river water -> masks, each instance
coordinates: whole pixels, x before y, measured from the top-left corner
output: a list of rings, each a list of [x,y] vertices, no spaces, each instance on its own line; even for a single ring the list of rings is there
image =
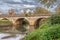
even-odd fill
[[[20,39],[24,38],[25,34],[15,34],[15,36],[12,36],[12,34],[6,33],[0,33],[0,40],[22,40]],[[10,36],[10,37],[9,38],[9,36]]]

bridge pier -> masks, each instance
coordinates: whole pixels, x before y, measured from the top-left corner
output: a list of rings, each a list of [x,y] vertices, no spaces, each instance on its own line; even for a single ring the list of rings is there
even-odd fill
[[[36,21],[30,20],[29,23],[29,31],[31,32],[35,30],[34,22]]]
[[[29,25],[30,27],[29,28],[29,32],[31,32],[35,30],[34,25]]]
[[[16,31],[16,24],[14,19],[11,19],[11,21],[13,24],[11,31]]]

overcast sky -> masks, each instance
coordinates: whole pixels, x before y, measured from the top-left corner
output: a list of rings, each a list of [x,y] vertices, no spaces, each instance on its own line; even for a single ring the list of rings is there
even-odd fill
[[[8,11],[9,9],[13,9],[17,12],[19,12],[24,9],[28,10],[29,9],[31,10],[36,9],[34,8],[41,6],[42,7],[44,6],[40,4],[40,3],[33,0],[0,0],[0,11],[1,9],[3,13],[9,12]],[[55,7],[56,9],[56,5],[55,4],[54,8],[50,8],[47,10],[53,11],[54,9]],[[44,8],[48,9],[45,7],[44,7]]]

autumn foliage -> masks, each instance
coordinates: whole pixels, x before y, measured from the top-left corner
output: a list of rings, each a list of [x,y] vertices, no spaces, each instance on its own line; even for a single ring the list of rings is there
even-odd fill
[[[9,14],[13,16],[14,14],[14,10],[12,8],[10,11],[9,9]]]
[[[39,7],[35,9],[37,10],[34,11],[35,14],[50,14],[51,12],[43,8]]]

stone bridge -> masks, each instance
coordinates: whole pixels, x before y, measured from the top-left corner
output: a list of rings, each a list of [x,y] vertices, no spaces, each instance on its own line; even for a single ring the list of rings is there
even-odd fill
[[[7,14],[6,16],[6,14],[2,14],[1,16],[0,14],[0,20],[5,18],[9,20],[13,23],[14,26],[14,28],[17,23],[16,21],[19,21],[21,23],[23,19],[27,20],[29,24],[29,28],[35,30],[33,29],[37,29],[39,27],[39,23],[43,23],[41,22],[44,21],[51,16],[49,15],[51,14],[46,14],[48,15],[44,14],[40,15],[42,14],[38,15],[40,14],[37,15],[37,13],[34,17],[34,15],[28,16],[23,16],[19,14],[16,14],[12,16]],[[22,25],[23,25],[23,24],[22,23]],[[32,31],[32,30],[31,29],[31,31]]]

